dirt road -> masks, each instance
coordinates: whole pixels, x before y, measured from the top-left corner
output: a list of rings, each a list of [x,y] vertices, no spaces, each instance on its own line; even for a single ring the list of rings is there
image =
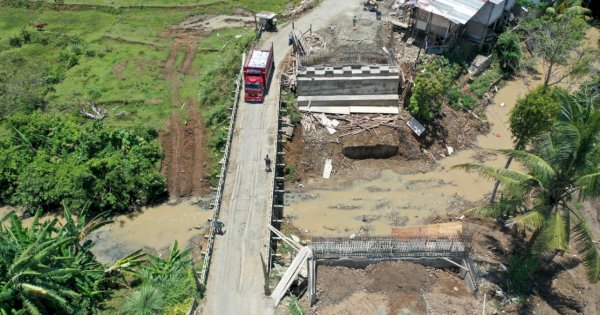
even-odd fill
[[[208,281],[204,314],[274,314],[274,308],[265,294],[264,254],[267,244],[267,210],[271,180],[265,172],[263,159],[266,153],[274,157],[273,147],[276,125],[276,106],[277,88],[279,84],[279,66],[288,51],[288,35],[291,29],[291,22],[281,26],[278,33],[266,34],[260,44],[265,48],[274,45],[276,73],[271,85],[271,90],[263,104],[252,104],[240,103],[225,186],[221,218],[226,226],[226,234],[216,240]],[[361,4],[358,0],[324,0],[320,5],[294,22],[296,29],[307,30],[312,22],[312,30],[325,27],[335,19],[345,18],[352,19],[347,14]]]

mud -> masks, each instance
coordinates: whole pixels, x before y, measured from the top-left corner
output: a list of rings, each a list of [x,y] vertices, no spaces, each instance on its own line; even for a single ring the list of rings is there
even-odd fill
[[[471,314],[477,303],[469,293],[462,279],[452,273],[425,267],[421,265],[401,261],[397,262],[386,262],[368,266],[365,270],[340,267],[317,266],[317,283],[318,301],[315,306],[307,310],[309,314],[424,314],[450,314],[435,312],[431,313],[433,307],[451,299],[456,300],[453,309],[453,314]]]
[[[173,115],[168,123],[168,131],[160,133],[160,141],[163,149],[164,157],[161,168],[163,173],[167,178],[170,203],[176,202],[179,198],[185,197],[202,195],[210,192],[210,186],[208,181],[205,176],[209,170],[208,166],[210,159],[209,152],[204,146],[208,137],[208,133],[202,122],[196,106],[192,106],[188,111],[189,117],[186,121],[181,119],[176,115]]]
[[[378,235],[389,234],[392,226],[426,224],[434,217],[457,217],[461,215],[461,211],[470,208],[488,195],[494,183],[482,179],[475,175],[452,169],[454,165],[475,161],[497,166],[503,166],[506,158],[487,151],[488,149],[511,148],[513,144],[508,127],[509,113],[518,98],[537,82],[518,78],[507,82],[497,93],[492,104],[487,107],[486,114],[491,126],[489,134],[477,136],[475,148],[455,152],[447,157],[437,156],[435,165],[432,169],[412,167],[412,172],[396,172],[392,166],[379,172],[375,169],[380,165],[366,161],[357,172],[365,172],[366,179],[359,179],[349,183],[339,179],[326,180],[317,177],[308,179],[303,184],[304,188],[301,193],[291,193],[286,196],[285,215],[292,219],[293,225],[314,235],[331,235],[348,236],[358,231]],[[333,164],[334,169],[343,167],[344,161],[334,159]],[[349,209],[335,208],[342,201]],[[400,165],[405,162],[390,161]],[[314,187],[324,187],[324,189],[310,189]],[[305,199],[301,196],[313,196]],[[421,169],[417,174],[414,169]]]
[[[160,140],[164,155],[161,167],[161,173],[167,177],[169,196],[169,203],[175,203],[181,198],[203,195],[212,191],[209,183],[205,176],[209,170],[210,154],[205,145],[209,135],[198,110],[198,100],[191,98],[182,98],[179,91],[184,75],[200,75],[192,70],[192,66],[196,56],[198,41],[218,29],[249,26],[254,23],[254,17],[246,15],[195,15],[190,17],[161,34],[161,39],[173,39],[167,58],[163,64],[163,76],[170,82],[171,92],[170,102],[175,109],[188,107],[187,114],[189,118],[185,121],[179,114],[174,114],[167,123],[167,130],[160,133]],[[178,57],[183,53],[183,62],[178,62]]]

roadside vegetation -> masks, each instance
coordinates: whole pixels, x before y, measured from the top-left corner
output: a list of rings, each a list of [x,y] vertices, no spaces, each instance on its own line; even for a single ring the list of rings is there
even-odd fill
[[[10,133],[0,143],[0,185],[3,189],[0,193],[0,203],[20,206],[31,211],[40,209],[46,212],[59,209],[64,205],[74,208],[80,208],[88,204],[92,212],[110,211],[117,212],[127,211],[137,206],[160,201],[166,194],[166,183],[164,177],[159,174],[157,166],[162,157],[160,149],[156,140],[157,134],[155,130],[140,128],[123,129],[107,127],[101,122],[81,122],[69,115],[45,114],[38,111],[31,114],[16,114],[11,116],[6,123]]]
[[[165,259],[145,254],[138,250],[110,265],[103,265],[97,261],[91,250],[94,245],[87,237],[90,233],[111,221],[104,218],[106,213],[90,218],[86,216],[88,210],[82,210],[76,218],[66,206],[64,212],[64,223],[59,223],[58,219],[42,219],[42,212],[38,210],[30,227],[25,227],[13,211],[0,219],[0,314],[75,314],[92,313],[121,314],[185,314],[192,300],[201,296],[202,292],[198,290],[195,284],[189,256],[190,249],[180,251],[176,241],[169,256]],[[121,299],[112,299],[114,295],[120,295]]]
[[[240,67],[242,53],[254,39],[254,28],[228,28],[183,35],[183,39],[170,28],[191,16],[239,13],[266,10],[280,12],[299,2],[295,0],[245,1],[167,1],[161,0],[141,1],[37,1],[7,0],[0,3],[0,206],[15,206],[36,218],[31,227],[25,227],[13,211],[0,220],[0,314],[71,314],[92,313],[115,314],[186,314],[193,300],[203,295],[193,273],[202,266],[193,266],[190,249],[181,250],[176,242],[169,256],[161,258],[137,251],[108,266],[99,263],[91,251],[94,242],[86,238],[94,229],[111,222],[103,218],[162,201],[167,195],[166,179],[160,172],[163,153],[158,140],[159,133],[166,131],[168,118],[175,116],[184,122],[189,116],[188,108],[195,106],[209,132],[204,144],[212,159],[204,177],[212,181],[222,154],[236,77]],[[184,69],[189,50],[177,48],[176,39],[194,48],[190,64]],[[64,215],[67,222],[39,219],[48,212],[55,216]],[[167,69],[166,61],[173,56],[173,69]],[[68,209],[87,209],[80,213],[71,213]],[[100,215],[92,220],[86,213]]]

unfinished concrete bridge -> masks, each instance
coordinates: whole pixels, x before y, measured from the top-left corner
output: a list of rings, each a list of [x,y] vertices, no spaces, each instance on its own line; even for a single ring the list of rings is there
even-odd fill
[[[317,298],[316,293],[316,283],[317,265],[340,265],[363,268],[370,264],[385,261],[391,261],[404,260],[439,268],[458,268],[460,275],[471,292],[475,293],[477,289],[477,279],[469,249],[470,239],[462,234],[462,223],[439,224],[425,227],[425,231],[421,233],[414,233],[414,227],[396,229],[395,234],[387,237],[362,237],[350,239],[343,237],[314,237],[307,246],[300,245],[271,227],[280,239],[298,251],[295,257],[271,295],[274,304],[278,304],[298,276],[305,270],[304,276],[308,280],[306,293],[310,305],[314,304]],[[434,233],[430,229],[441,228],[455,229],[460,233]]]

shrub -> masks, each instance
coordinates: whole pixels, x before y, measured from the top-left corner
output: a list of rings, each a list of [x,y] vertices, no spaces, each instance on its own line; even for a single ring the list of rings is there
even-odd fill
[[[503,71],[514,73],[520,69],[520,58],[521,60],[520,39],[518,34],[510,31],[501,34],[499,37],[495,47],[496,53],[499,59],[499,63]]]
[[[472,109],[476,104],[477,103],[475,99],[469,95],[462,95],[461,97],[462,107],[466,109]]]
[[[432,120],[439,111],[444,102],[447,97],[451,97],[446,93],[447,87],[453,86],[453,82],[460,74],[462,70],[459,64],[454,63],[443,57],[435,57],[432,61],[417,68],[417,74],[409,103],[407,108],[412,115],[421,120],[427,121]]]
[[[22,45],[22,41],[20,37],[16,35],[9,38],[9,45],[13,47],[21,47]]]
[[[531,278],[538,269],[541,262],[538,258],[528,258],[514,255],[508,257],[508,269],[504,271],[500,274],[505,280],[507,291],[511,294],[520,296],[528,294],[532,288],[529,284]]]
[[[284,171],[286,180],[289,180],[287,181],[294,179],[295,175],[297,171],[297,166],[294,164],[289,164],[285,166]]]
[[[22,30],[21,28],[21,37],[23,41],[23,43],[27,44],[31,42],[31,33],[27,30],[23,28]]]
[[[14,114],[8,121],[8,126],[12,132],[0,141],[0,173],[0,203],[23,206],[29,209],[53,210],[62,208],[63,204],[72,207],[82,207],[89,202],[91,211],[126,211],[136,205],[151,203],[163,197],[166,192],[166,181],[158,172],[157,163],[163,158],[157,140],[157,131],[138,128],[126,129],[114,129],[106,127],[100,122],[79,124],[74,117],[62,114],[50,115],[39,112],[31,114]]]

